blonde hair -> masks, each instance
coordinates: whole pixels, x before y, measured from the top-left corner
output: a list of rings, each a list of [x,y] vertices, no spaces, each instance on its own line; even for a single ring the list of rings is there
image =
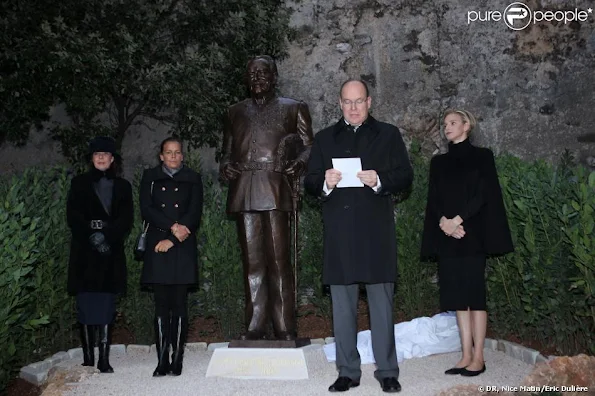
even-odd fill
[[[465,110],[452,108],[446,110],[442,118],[444,120],[448,115],[453,114],[458,114],[461,118],[463,122],[469,124],[469,129],[468,134],[472,134],[471,133],[477,124],[477,122],[473,114]]]

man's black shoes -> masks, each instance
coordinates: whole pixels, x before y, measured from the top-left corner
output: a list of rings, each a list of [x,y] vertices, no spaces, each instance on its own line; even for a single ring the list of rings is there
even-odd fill
[[[380,381],[383,392],[392,393],[400,392],[401,390],[401,386],[396,377],[389,377],[381,379]]]
[[[343,392],[348,390],[351,388],[356,387],[360,385],[359,381],[352,380],[351,378],[341,376],[328,388],[329,392]]]

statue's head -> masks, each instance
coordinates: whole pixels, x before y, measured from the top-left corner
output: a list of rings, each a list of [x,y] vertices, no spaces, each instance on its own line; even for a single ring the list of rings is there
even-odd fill
[[[247,65],[247,83],[252,96],[257,98],[267,96],[274,92],[275,87],[278,75],[276,64],[272,57],[265,55],[259,55],[250,60]]]

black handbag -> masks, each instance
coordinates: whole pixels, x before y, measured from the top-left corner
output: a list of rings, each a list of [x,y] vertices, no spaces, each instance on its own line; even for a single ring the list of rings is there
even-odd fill
[[[149,225],[150,224],[143,221],[143,230],[139,235],[137,238],[134,249],[134,256],[135,260],[140,261],[142,261],[144,257],[144,254],[146,250],[146,236],[148,229]]]
[[[136,239],[136,242],[134,246],[134,259],[138,261],[142,261],[144,259],[144,255],[146,250],[146,237],[149,226],[148,222],[143,221],[143,228],[141,232]],[[152,198],[153,187],[154,181],[151,184],[151,196]]]

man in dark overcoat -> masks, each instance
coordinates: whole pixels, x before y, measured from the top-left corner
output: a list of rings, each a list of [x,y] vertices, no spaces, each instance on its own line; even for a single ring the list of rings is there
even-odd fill
[[[223,153],[220,169],[222,179],[230,182],[226,210],[236,218],[243,263],[246,302],[245,311],[246,330],[241,339],[262,339],[265,335],[267,325],[271,318],[276,339],[293,340],[296,336],[296,323],[294,301],[294,283],[290,257],[290,214],[294,208],[290,178],[299,177],[305,169],[313,138],[309,111],[306,103],[274,95],[278,75],[275,61],[268,56],[258,56],[249,61],[247,68],[247,79],[252,97],[229,107],[224,130]],[[283,141],[294,135],[304,147],[289,161],[283,161],[279,153]]]
[[[366,83],[359,80],[349,80],[341,86],[339,102],[344,116],[335,124],[316,134],[309,161],[305,181],[306,190],[323,201],[324,244],[323,283],[330,285],[333,309],[333,323],[336,346],[336,362],[339,374],[337,381],[329,387],[329,392],[344,391],[359,385],[361,373],[359,355],[357,351],[357,305],[360,283],[366,286],[370,314],[373,351],[377,366],[375,375],[385,392],[398,392],[401,388],[398,379],[399,371],[395,348],[393,314],[393,297],[397,271],[397,253],[393,195],[404,191],[412,184],[413,174],[406,148],[397,127],[378,121],[369,115],[371,100]],[[362,170],[356,174],[364,186],[342,188],[337,185],[342,178],[341,172],[333,167],[333,158],[360,158]]]

